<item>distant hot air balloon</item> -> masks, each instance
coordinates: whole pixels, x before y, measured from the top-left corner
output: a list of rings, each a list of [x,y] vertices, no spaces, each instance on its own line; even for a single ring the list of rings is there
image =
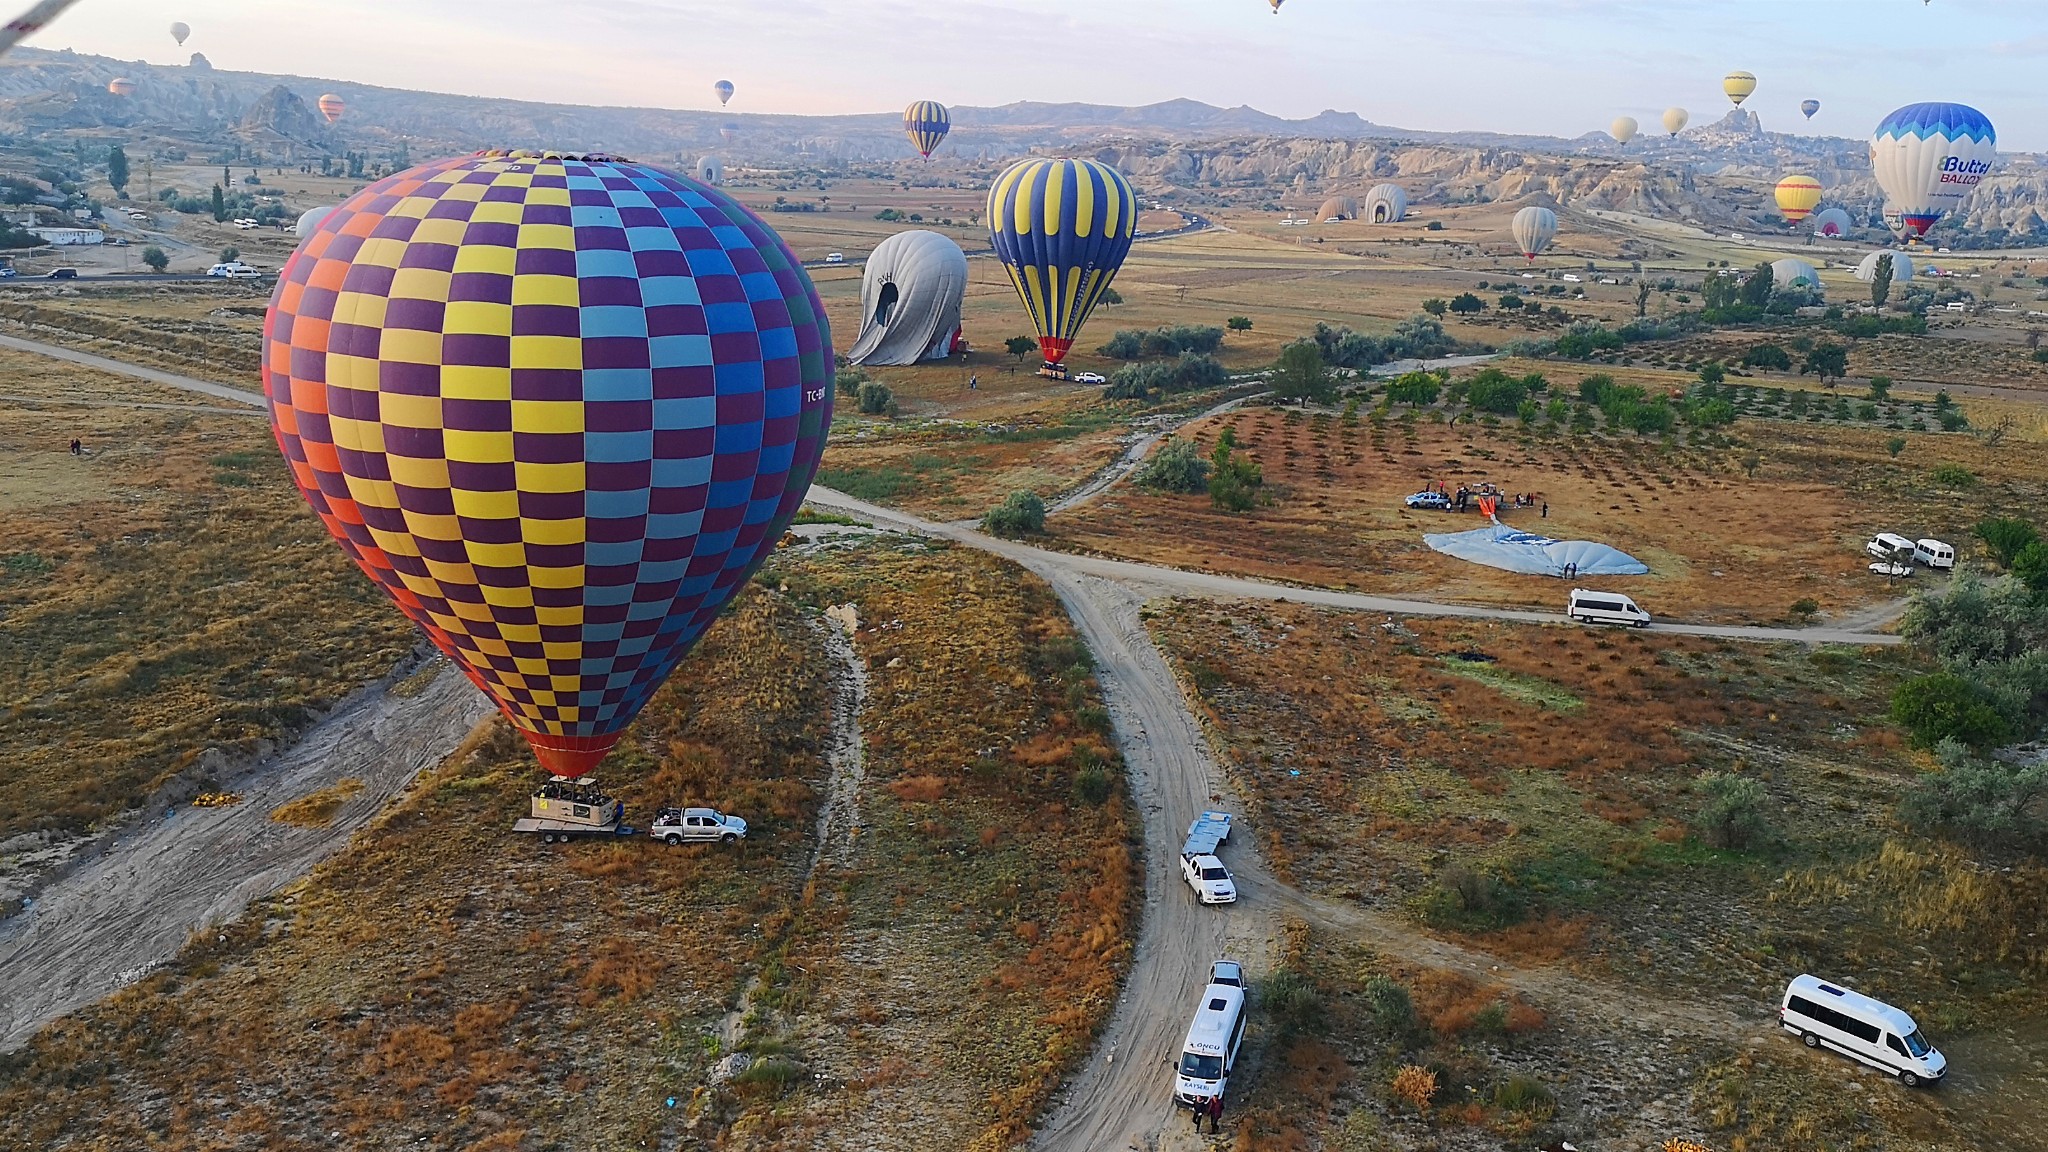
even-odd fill
[[[1638,122],[1632,117],[1623,116],[1615,119],[1610,126],[1609,134],[1619,143],[1624,146],[1638,133]]]
[[[1898,207],[1904,232],[1923,236],[1943,213],[1956,209],[1989,170],[1996,157],[1995,130],[1983,114],[1968,106],[1950,103],[1922,103],[1899,108],[1884,119],[1873,134],[1870,151],[1872,171],[1889,204]]]
[[[346,103],[340,96],[330,93],[318,97],[317,108],[329,124],[337,122],[343,115],[346,109]]]
[[[137,87],[133,80],[126,78],[115,78],[108,83],[107,91],[118,97],[126,97],[131,95],[135,92]]]
[[[281,269],[264,326],[263,378],[275,434],[296,485],[340,546],[500,708],[550,772],[579,777],[596,765],[694,643],[773,550],[801,502],[821,458],[833,405],[833,354],[823,306],[796,256],[759,218],[723,193],[662,169],[605,157],[496,151],[429,163],[377,182],[339,205]]]
[[[735,85],[730,80],[719,80],[712,86],[722,106],[729,102],[735,91]]]
[[[938,148],[950,130],[950,114],[944,106],[934,101],[922,100],[910,104],[905,110],[903,117],[904,131],[924,159],[928,160],[932,152]]]
[[[191,27],[183,21],[171,23],[169,30],[177,44],[182,46],[191,33]]]
[[[324,219],[335,211],[332,205],[312,208],[301,214],[295,223],[295,235],[302,240],[313,233]]]
[[[1746,71],[1734,71],[1724,77],[1723,85],[1724,91],[1735,105],[1740,106],[1747,97],[1752,94],[1757,86],[1756,76]]]
[[[1833,207],[1814,213],[1811,219],[1811,228],[1814,235],[1823,237],[1836,238],[1846,235],[1854,226],[1853,218],[1844,209]]]
[[[1056,365],[1066,356],[1085,321],[1123,263],[1134,238],[1138,207],[1136,194],[1125,177],[1107,165],[1090,160],[1034,158],[1014,163],[997,178],[988,197],[987,212],[995,255],[1005,267],[1034,324],[1045,361]]]
[[[1914,275],[1914,264],[1908,253],[1897,251],[1881,251],[1868,253],[1859,263],[1855,271],[1857,279],[1864,282],[1869,282],[1875,279],[1880,259],[1889,256],[1891,260],[1892,283],[1903,283],[1912,280]]]
[[[1267,0],[1274,15],[1278,14],[1285,0]]]
[[[729,143],[736,139],[741,130],[737,123],[729,122],[721,126],[719,130],[722,139]]]
[[[1557,228],[1557,220],[1554,212],[1548,208],[1537,206],[1529,206],[1520,210],[1511,220],[1511,234],[1520,251],[1531,261],[1548,247],[1554,238]]]
[[[1782,258],[1771,262],[1774,287],[1804,286],[1818,291],[1824,288],[1813,265],[1805,261],[1792,258]]]
[[[1820,101],[1813,99],[1808,99],[1801,102],[1800,109],[1806,119],[1811,119],[1819,110],[1821,106]]]
[[[1361,204],[1361,219],[1371,223],[1393,223],[1401,221],[1405,216],[1407,201],[1405,190],[1402,186],[1392,183],[1381,183],[1368,190]]]
[[[1788,222],[1796,223],[1806,218],[1821,201],[1823,194],[1822,186],[1815,178],[1802,174],[1792,174],[1784,177],[1776,184],[1774,192],[1776,203],[1780,212]]]
[[[1686,125],[1689,121],[1689,114],[1685,108],[1675,106],[1667,109],[1663,114],[1662,123],[1664,128],[1671,137],[1675,137]]]
[[[694,175],[699,182],[713,186],[722,186],[724,182],[724,171],[723,164],[717,156],[708,154],[698,158],[694,167]]]
[[[41,0],[29,9],[0,27],[0,54],[4,54],[25,38],[38,32],[71,6],[77,0]]]

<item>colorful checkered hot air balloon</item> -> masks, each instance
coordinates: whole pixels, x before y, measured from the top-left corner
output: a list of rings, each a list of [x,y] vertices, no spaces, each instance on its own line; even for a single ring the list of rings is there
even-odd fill
[[[301,492],[343,548],[499,706],[550,771],[576,776],[595,766],[689,648],[769,554],[802,500],[821,456],[831,415],[833,360],[825,312],[799,261],[765,223],[722,193],[665,170],[601,156],[492,151],[424,165],[370,185],[323,218],[282,269],[265,323],[263,377],[277,439]]]
[[[938,148],[950,130],[950,114],[943,105],[934,101],[922,100],[910,104],[905,110],[903,120],[905,132],[922,157],[928,160],[932,152]]]
[[[992,241],[998,260],[1005,266],[1035,326],[1045,361],[1055,365],[1064,359],[1091,311],[1110,284],[1133,243],[1138,208],[1136,195],[1126,178],[1109,166],[1090,160],[1033,158],[1017,163],[998,176],[986,204]]]

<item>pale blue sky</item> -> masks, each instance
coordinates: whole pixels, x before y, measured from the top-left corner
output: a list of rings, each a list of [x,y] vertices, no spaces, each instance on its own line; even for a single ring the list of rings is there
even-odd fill
[[[1994,120],[2002,149],[2048,149],[2048,0],[1399,0],[1289,0],[1277,17],[1260,0],[297,0],[85,0],[31,44],[169,63],[203,50],[217,67],[297,73],[405,87],[581,103],[713,108],[712,80],[729,77],[738,87],[733,112],[852,112],[893,110],[918,97],[954,104],[996,104],[1022,99],[1141,104],[1182,96],[1298,117],[1335,107],[1390,126],[1578,135],[1632,114],[1649,130],[1666,105],[1685,105],[1699,124],[1729,108],[1718,82],[1729,69],[1753,70],[1761,84],[1748,103],[1774,129],[1863,137],[1893,106],[1926,99],[1971,103]],[[195,30],[181,50],[164,30],[177,18]],[[1810,125],[1796,111],[1807,96],[1824,102]]]

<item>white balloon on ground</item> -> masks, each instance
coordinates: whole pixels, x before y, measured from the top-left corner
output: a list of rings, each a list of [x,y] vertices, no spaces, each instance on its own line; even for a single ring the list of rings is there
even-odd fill
[[[1794,258],[1782,258],[1771,262],[1774,289],[1802,285],[1809,287],[1818,293],[1824,291],[1818,272],[1811,263]]]
[[[869,256],[863,271],[861,327],[847,360],[858,365],[906,365],[949,357],[960,332],[962,304],[969,277],[967,258],[957,243],[941,234],[924,229],[894,234],[880,243]]]
[[[1879,251],[1869,253],[1860,261],[1855,271],[1857,279],[1864,282],[1874,281],[1880,257],[1889,255],[1892,259],[1892,283],[1902,283],[1912,280],[1914,275],[1914,264],[1909,254],[1898,251]]]
[[[325,217],[334,211],[334,206],[322,206],[310,209],[302,213],[298,218],[295,225],[295,233],[298,237],[303,238],[313,233]]]
[[[1531,260],[1549,247],[1556,234],[1557,222],[1555,213],[1546,207],[1530,206],[1522,209],[1512,218],[1510,230],[1513,238],[1520,251]]]
[[[1406,191],[1399,184],[1381,183],[1368,190],[1361,204],[1362,219],[1370,223],[1392,223],[1401,221],[1405,216],[1407,205]]]

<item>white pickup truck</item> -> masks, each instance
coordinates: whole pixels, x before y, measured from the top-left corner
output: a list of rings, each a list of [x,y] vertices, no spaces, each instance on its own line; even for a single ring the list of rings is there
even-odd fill
[[[714,809],[697,807],[684,808],[668,807],[659,810],[649,829],[649,835],[667,845],[678,845],[688,842],[717,842],[729,844],[747,836],[747,823],[739,817],[723,814]]]
[[[1237,893],[1232,876],[1215,852],[1229,836],[1231,817],[1226,813],[1209,811],[1199,815],[1191,825],[1181,853],[1182,876],[1202,904],[1228,904],[1237,901]]]

